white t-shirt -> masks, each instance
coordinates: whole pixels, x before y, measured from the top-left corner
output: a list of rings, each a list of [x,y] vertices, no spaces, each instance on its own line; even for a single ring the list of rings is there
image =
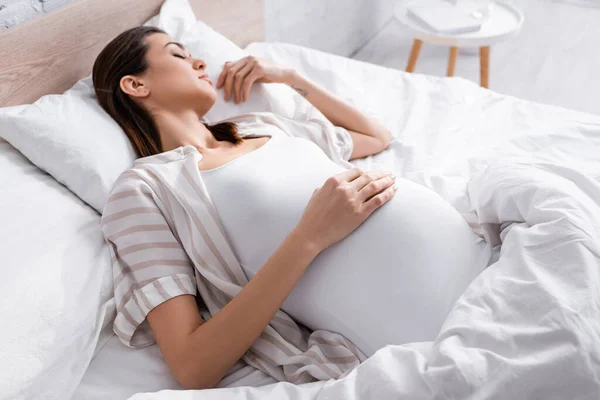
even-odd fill
[[[220,222],[199,172],[198,165],[203,156],[193,145],[186,145],[163,153],[137,159],[132,168],[126,171],[117,179],[102,213],[101,226],[113,260],[114,291],[117,315],[113,325],[115,333],[125,345],[136,348],[155,344],[155,338],[146,318],[152,309],[173,298],[182,295],[196,295],[207,307],[203,316],[214,314],[228,302],[245,284],[247,280],[220,226]],[[320,341],[308,343],[308,339],[288,316],[279,310],[273,319],[245,354],[219,383],[218,388],[245,385],[256,386],[286,380],[302,383],[316,377],[322,380],[351,368],[356,362],[332,363],[327,367],[335,374],[323,374],[323,361],[317,360],[313,354],[321,354],[321,342],[341,341],[339,335],[316,332]],[[348,161],[353,147],[352,138],[344,128],[336,127],[317,113],[315,108],[305,107],[292,118],[269,113],[247,113],[227,119],[237,124],[242,137],[275,134],[292,137],[301,137],[319,147],[324,154],[342,167],[353,167]],[[353,345],[339,346],[332,355],[348,355]],[[301,355],[302,362],[288,355]]]
[[[282,307],[292,318],[312,329],[324,329],[339,333],[348,338],[368,356],[387,344],[397,344],[434,340],[454,303],[474,278],[487,266],[490,259],[490,246],[472,231],[457,211],[432,190],[403,179],[396,179],[399,189],[394,198],[377,210],[361,225],[347,237],[317,256]],[[237,259],[249,280],[263,266],[299,221],[315,189],[323,185],[326,179],[347,169],[330,160],[319,146],[307,139],[274,134],[259,148],[214,169],[200,172]]]

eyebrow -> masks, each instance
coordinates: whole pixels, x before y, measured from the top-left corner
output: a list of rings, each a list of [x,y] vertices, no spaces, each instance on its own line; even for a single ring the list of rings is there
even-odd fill
[[[170,44],[174,44],[180,48],[180,49],[185,51],[185,50],[184,46],[180,43],[179,42],[175,42],[171,41],[171,42],[166,43],[164,47],[168,46]]]

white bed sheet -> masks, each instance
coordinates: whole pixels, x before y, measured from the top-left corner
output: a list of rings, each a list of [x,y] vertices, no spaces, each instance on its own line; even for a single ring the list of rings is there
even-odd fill
[[[72,400],[101,400],[108,399],[115,400],[126,399],[137,393],[157,391],[167,389],[182,390],[181,386],[173,378],[163,358],[157,345],[136,349],[129,348],[123,345],[116,335],[112,334],[112,325],[104,332],[113,335],[101,348],[90,364],[79,386],[73,396]]]
[[[461,78],[441,78],[410,74],[352,60],[276,44],[267,45],[255,44],[250,51],[294,66],[390,126],[396,140],[384,153],[353,162],[360,167],[394,169],[399,176],[428,186],[446,199],[492,243],[504,242],[498,261],[476,279],[451,312],[436,342],[385,347],[342,380],[296,386],[280,383],[260,388],[244,388],[197,391],[168,391],[135,395],[131,399],[334,399],[385,398],[412,399],[451,398],[504,399],[508,398],[591,399],[600,398],[600,344],[600,302],[597,289],[600,284],[600,117],[496,94]]]

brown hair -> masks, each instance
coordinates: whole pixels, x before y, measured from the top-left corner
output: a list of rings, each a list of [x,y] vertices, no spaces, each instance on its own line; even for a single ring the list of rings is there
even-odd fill
[[[118,123],[130,140],[138,156],[144,157],[164,152],[157,127],[149,112],[120,89],[120,79],[126,75],[135,75],[143,73],[149,66],[146,59],[148,48],[145,38],[149,34],[166,32],[158,28],[147,26],[138,26],[123,32],[106,45],[95,60],[92,72],[93,84],[96,97],[102,108]],[[213,125],[204,124],[218,141],[227,141],[237,144],[243,141],[238,134],[237,125],[232,122],[224,122]]]

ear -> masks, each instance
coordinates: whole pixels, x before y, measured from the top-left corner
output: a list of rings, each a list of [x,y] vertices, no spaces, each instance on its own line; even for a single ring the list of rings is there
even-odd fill
[[[149,87],[147,87],[141,79],[132,75],[126,75],[120,79],[120,87],[123,92],[133,97],[142,98],[147,97],[150,93]]]

